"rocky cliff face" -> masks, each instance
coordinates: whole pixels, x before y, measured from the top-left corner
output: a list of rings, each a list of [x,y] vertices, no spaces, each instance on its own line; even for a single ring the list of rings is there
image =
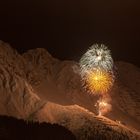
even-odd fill
[[[89,109],[90,110],[94,112],[96,111],[95,106],[94,106],[96,101],[98,97],[94,96],[94,98],[91,98],[91,95],[88,94],[83,90],[81,80],[79,73],[79,68],[78,63],[77,63],[73,61],[61,61],[52,57],[45,49],[38,48],[38,49],[33,50],[26,52],[23,56],[27,63],[26,69],[27,68],[28,69],[26,73],[27,73],[27,79],[28,81],[37,92],[38,96],[43,99],[44,99],[60,104],[64,105],[68,105],[77,104]]]
[[[117,71],[118,74],[116,82],[110,94],[112,98],[112,110],[107,116],[112,119],[121,121],[126,123],[126,127],[120,124],[103,117],[97,117],[95,114],[96,110],[94,105],[98,98],[94,95],[90,95],[83,90],[81,81],[79,73],[79,67],[77,63],[73,61],[61,61],[52,57],[45,49],[37,48],[39,49],[30,50],[22,55],[19,54],[7,44],[1,41],[0,42],[0,114],[3,115],[13,116],[18,118],[22,118],[28,120],[30,119],[42,122],[42,121],[54,123],[57,123],[66,127],[74,133],[78,138],[82,139],[86,139],[93,138],[93,133],[95,137],[95,131],[97,137],[104,138],[108,137],[99,131],[101,130],[106,132],[110,135],[109,139],[111,139],[113,135],[116,136],[116,140],[119,139],[139,139],[139,133],[134,131],[131,127],[135,128],[139,130],[139,121],[140,110],[139,112],[140,102],[139,82],[140,73],[139,68],[132,65],[124,62],[120,62],[116,63]],[[76,121],[78,123],[75,125]]]
[[[116,119],[120,120],[125,123],[136,128],[140,130],[139,124],[140,122],[140,109],[139,111],[140,103],[140,69],[132,64],[131,64],[124,62],[118,62],[116,63],[117,71],[117,75],[116,82],[114,85],[114,89],[113,87],[111,95],[112,97],[112,106],[113,106],[112,110],[110,117]]]
[[[24,59],[13,49],[7,44],[1,41],[0,44],[0,114],[12,116],[20,118],[27,118],[31,113],[35,111],[42,106],[42,102],[41,102],[39,97],[37,96],[33,90],[33,89],[30,84],[29,85],[26,79],[26,73],[24,72],[26,67],[25,66],[26,63]]]

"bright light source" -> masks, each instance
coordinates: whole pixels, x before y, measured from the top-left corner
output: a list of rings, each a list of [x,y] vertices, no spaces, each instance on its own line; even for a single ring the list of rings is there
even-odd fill
[[[97,59],[100,60],[103,58],[100,56],[98,56]]]
[[[113,84],[113,79],[112,75],[104,71],[99,70],[97,71],[91,71],[91,72],[87,74],[86,81],[87,88],[94,93],[99,93],[104,94],[102,93],[107,93],[109,89],[110,89]]]

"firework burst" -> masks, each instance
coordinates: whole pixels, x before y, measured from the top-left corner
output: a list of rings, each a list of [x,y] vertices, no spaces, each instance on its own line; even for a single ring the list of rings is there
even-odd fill
[[[93,70],[95,71],[90,71],[85,77],[85,87],[92,93],[104,94],[107,93],[112,86],[113,84],[113,75],[110,73],[105,72],[107,71],[99,70]]]
[[[110,50],[107,48],[108,47],[102,44],[100,45],[97,44],[95,44],[91,46],[88,51],[84,54],[80,60],[81,73],[83,77],[89,70],[101,69],[108,72],[108,71],[112,71],[113,67],[113,60],[111,56]]]

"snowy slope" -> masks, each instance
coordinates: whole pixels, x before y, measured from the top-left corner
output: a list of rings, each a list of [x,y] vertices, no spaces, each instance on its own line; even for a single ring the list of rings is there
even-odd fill
[[[138,128],[136,129],[140,130],[140,108],[139,110],[140,104],[140,89],[139,91],[140,85],[140,72],[139,68],[131,64],[124,62],[117,62],[116,64],[117,70],[117,74],[116,81],[112,90],[111,96],[112,98],[112,111],[108,115],[110,118],[119,120],[128,125],[131,127]]]
[[[139,140],[140,138],[140,133],[136,132],[132,131],[134,130],[129,129],[125,126],[116,122],[110,120],[104,117],[100,117],[77,105],[65,106],[60,105],[49,102],[35,115],[35,119],[40,121],[41,122],[46,122],[57,123],[67,128],[74,133],[77,138],[81,140],[88,140],[92,139],[103,140]]]

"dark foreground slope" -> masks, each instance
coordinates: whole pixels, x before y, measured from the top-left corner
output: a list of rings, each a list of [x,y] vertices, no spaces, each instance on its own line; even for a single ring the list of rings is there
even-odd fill
[[[0,116],[0,140],[75,140],[75,138],[73,134],[65,128],[56,124],[42,123],[32,122],[21,120],[16,119],[12,117]]]

